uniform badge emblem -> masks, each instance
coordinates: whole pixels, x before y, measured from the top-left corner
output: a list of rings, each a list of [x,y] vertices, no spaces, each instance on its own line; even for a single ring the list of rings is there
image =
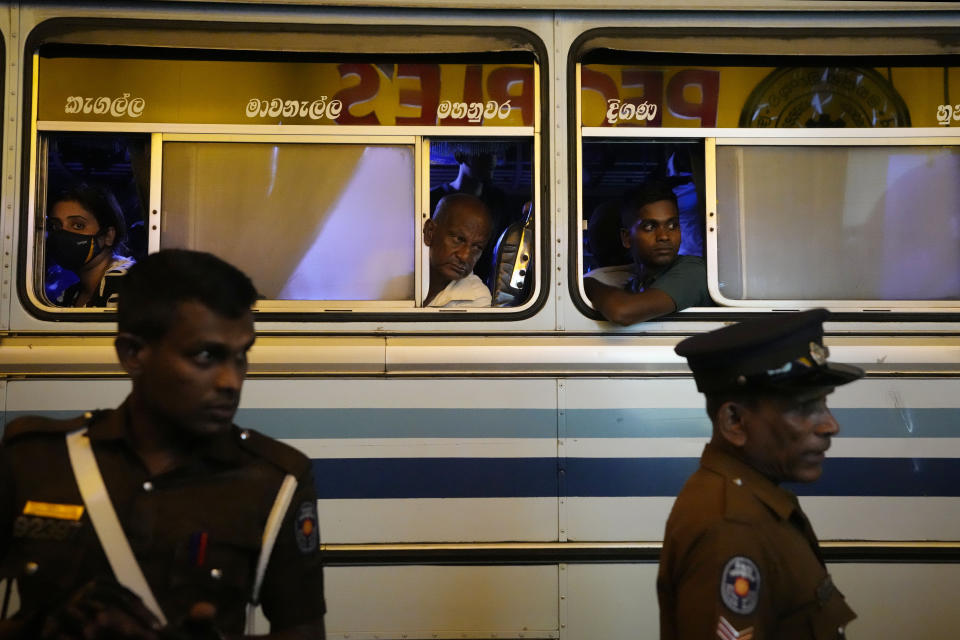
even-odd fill
[[[316,502],[304,502],[299,507],[296,517],[294,529],[297,546],[300,551],[305,554],[315,552],[318,548],[318,528],[317,524],[318,520],[316,506]]]
[[[758,604],[761,576],[757,565],[747,557],[741,556],[734,556],[726,564],[721,575],[720,592],[722,601],[729,610],[740,615],[748,615],[754,612]]]
[[[753,640],[753,627],[749,627],[738,632],[733,625],[722,616],[719,619],[717,629],[717,636],[723,640]]]
[[[829,348],[812,341],[809,343],[810,357],[816,364],[821,366],[825,364],[829,355]]]

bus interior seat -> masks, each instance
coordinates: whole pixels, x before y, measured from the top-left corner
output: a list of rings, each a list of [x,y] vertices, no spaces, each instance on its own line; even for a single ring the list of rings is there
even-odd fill
[[[492,306],[497,307],[514,306],[523,302],[529,294],[532,278],[527,277],[533,267],[534,216],[532,202],[526,202],[520,220],[509,225],[499,237],[494,251],[492,275],[493,279],[492,288],[493,299]]]

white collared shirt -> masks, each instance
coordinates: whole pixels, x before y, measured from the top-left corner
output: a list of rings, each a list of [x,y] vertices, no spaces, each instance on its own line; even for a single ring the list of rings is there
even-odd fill
[[[428,303],[426,307],[491,307],[492,297],[490,291],[477,275],[470,273],[464,278],[452,281]]]

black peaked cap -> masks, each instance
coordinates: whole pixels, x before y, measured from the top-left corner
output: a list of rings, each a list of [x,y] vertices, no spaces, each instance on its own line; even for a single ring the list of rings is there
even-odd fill
[[[677,354],[686,358],[695,378],[699,390],[704,393],[714,393],[724,391],[762,389],[783,389],[838,386],[861,378],[864,374],[862,369],[849,365],[827,362],[828,350],[823,344],[823,322],[830,313],[824,309],[814,309],[808,311],[773,315],[732,325],[707,333],[696,335],[682,341],[674,348]]]

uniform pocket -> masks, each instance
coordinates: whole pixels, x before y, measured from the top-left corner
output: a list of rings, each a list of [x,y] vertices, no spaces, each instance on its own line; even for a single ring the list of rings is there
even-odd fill
[[[212,593],[225,591],[250,591],[252,587],[254,564],[259,550],[244,546],[221,543],[212,543],[199,550],[190,546],[179,551],[175,568],[170,574],[170,586],[176,588],[186,587]]]

